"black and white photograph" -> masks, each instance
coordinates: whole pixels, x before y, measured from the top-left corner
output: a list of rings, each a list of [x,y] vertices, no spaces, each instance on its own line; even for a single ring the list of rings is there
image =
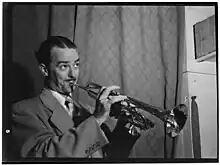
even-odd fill
[[[217,67],[218,55],[217,12],[218,2],[202,3],[124,3],[109,3],[39,2],[3,2],[2,23],[3,32],[2,67],[2,164],[27,163],[105,163],[178,163],[219,162],[218,110],[218,86]]]

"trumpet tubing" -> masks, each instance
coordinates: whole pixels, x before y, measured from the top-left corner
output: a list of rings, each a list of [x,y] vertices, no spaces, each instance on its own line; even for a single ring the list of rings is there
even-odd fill
[[[187,118],[187,109],[186,105],[182,104],[180,104],[173,109],[171,110],[165,110],[161,108],[145,103],[131,97],[127,96],[127,99],[122,102],[126,103],[125,105],[121,102],[113,104],[110,111],[110,116],[112,116],[125,120],[130,123],[134,126],[138,127],[143,130],[146,130],[150,128],[154,127],[154,123],[150,120],[148,119],[139,112],[138,109],[141,109],[148,112],[157,117],[165,123],[166,128],[166,132],[169,136],[174,137],[178,135],[183,128],[186,122]],[[99,95],[99,93],[103,86],[100,85],[93,82],[89,82],[86,86],[82,86],[78,84],[75,84],[75,86],[86,91],[87,91],[88,95],[96,100]],[[113,91],[109,94],[112,95],[119,95],[118,91]]]

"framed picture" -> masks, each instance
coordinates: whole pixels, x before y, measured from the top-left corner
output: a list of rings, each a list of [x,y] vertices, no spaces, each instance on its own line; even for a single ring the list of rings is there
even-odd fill
[[[208,58],[211,55],[215,54],[216,48],[216,41],[215,22],[215,15],[213,15],[202,21],[197,23],[193,26],[194,34],[195,55],[195,58],[196,60]]]

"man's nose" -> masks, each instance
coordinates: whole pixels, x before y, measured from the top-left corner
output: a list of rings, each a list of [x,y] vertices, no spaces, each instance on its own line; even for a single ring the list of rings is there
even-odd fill
[[[69,71],[69,77],[74,78],[76,78],[76,71],[74,67],[71,67]]]

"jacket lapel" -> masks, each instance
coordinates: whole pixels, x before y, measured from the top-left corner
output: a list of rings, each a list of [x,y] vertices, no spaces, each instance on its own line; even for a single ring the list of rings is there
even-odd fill
[[[40,96],[40,98],[45,107],[46,107],[53,112],[49,120],[63,133],[67,132],[69,129],[74,127],[74,124],[71,118],[67,113],[60,103],[58,101],[52,94],[50,90],[44,88]]]

